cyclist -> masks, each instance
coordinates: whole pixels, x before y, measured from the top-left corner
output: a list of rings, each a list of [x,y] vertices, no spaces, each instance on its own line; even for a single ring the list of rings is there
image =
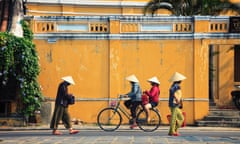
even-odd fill
[[[148,119],[147,119],[149,123],[150,119],[149,112],[150,110],[149,109],[157,106],[158,104],[160,92],[160,88],[159,87],[160,83],[156,76],[154,77],[153,77],[149,79],[148,78],[148,82],[150,82],[151,86],[152,86],[150,90],[151,91],[144,91],[144,95],[145,93],[149,98],[149,102],[146,104],[144,104],[144,107],[147,113]]]
[[[125,100],[124,105],[129,109],[130,109],[133,122],[133,124],[129,127],[132,129],[136,127],[137,127],[136,118],[136,109],[138,105],[141,105],[141,98],[142,92],[140,87],[139,82],[135,75],[131,75],[127,77],[126,76],[126,80],[128,80],[130,82],[131,86],[131,91],[125,95],[127,96],[131,99],[126,101]]]

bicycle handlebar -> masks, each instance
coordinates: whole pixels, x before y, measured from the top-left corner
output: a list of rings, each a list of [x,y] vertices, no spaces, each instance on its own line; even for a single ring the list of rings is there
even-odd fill
[[[128,95],[124,94],[119,94],[118,97],[120,100],[127,99],[129,99]]]

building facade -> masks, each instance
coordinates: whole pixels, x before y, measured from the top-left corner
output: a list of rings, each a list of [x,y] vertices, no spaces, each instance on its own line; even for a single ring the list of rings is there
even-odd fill
[[[73,76],[76,85],[69,87],[71,92],[76,96],[76,104],[70,107],[70,112],[73,119],[79,119],[84,122],[95,124],[98,112],[109,105],[110,101],[116,98],[118,94],[126,94],[130,89],[130,85],[125,79],[128,75],[135,74],[140,81],[140,85],[144,91],[150,89],[150,85],[146,80],[153,76],[157,76],[161,83],[160,86],[161,91],[158,108],[162,116],[162,122],[167,123],[166,115],[170,113],[168,106],[168,91],[171,84],[168,80],[173,73],[177,71],[185,75],[187,78],[182,84],[182,88],[184,100],[184,106],[183,110],[187,112],[187,124],[193,124],[208,114],[209,108],[209,103],[214,102],[219,107],[233,107],[231,93],[234,84],[239,81],[236,73],[238,69],[234,65],[237,60],[235,59],[240,43],[240,33],[230,32],[230,20],[238,17],[224,16],[194,16],[190,17],[176,16],[171,16],[168,11],[159,10],[157,16],[143,15],[143,9],[149,0],[87,0],[83,1],[73,0],[28,0],[27,5],[27,13],[25,18],[29,20],[32,29],[34,33],[34,40],[40,59],[41,71],[39,79],[45,99],[42,110],[42,115],[45,119],[45,122],[49,122],[53,108],[58,85],[61,81],[61,77],[68,75]]]

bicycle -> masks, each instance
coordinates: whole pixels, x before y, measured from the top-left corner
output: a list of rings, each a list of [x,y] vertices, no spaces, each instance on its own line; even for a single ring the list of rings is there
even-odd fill
[[[122,123],[123,117],[122,119],[122,114],[126,116],[130,122],[131,118],[129,112],[127,112],[125,108],[120,105],[120,101],[124,100],[125,99],[124,95],[119,95],[117,99],[117,100],[112,101],[110,102],[110,106],[101,110],[98,115],[97,118],[97,123],[100,128],[105,131],[110,131],[108,132],[114,131],[118,129]],[[148,121],[148,116],[146,112],[142,106],[138,107],[138,108],[136,120],[138,127],[142,130],[146,132],[152,132],[156,130],[160,126],[161,122],[161,116],[157,108],[154,108],[150,109],[149,116],[150,114],[150,121]]]

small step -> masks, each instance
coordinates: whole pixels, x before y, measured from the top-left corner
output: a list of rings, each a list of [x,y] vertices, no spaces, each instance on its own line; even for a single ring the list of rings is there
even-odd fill
[[[240,111],[236,110],[228,109],[220,109],[222,110],[216,109],[212,109],[210,110],[208,115],[211,116],[236,116],[240,117]]]
[[[236,121],[240,121],[240,117],[238,116],[211,116],[213,115],[209,116],[211,115],[207,116],[202,120],[209,121],[230,121],[235,122]]]
[[[196,126],[202,126],[217,127],[240,127],[240,122],[238,121],[239,122],[225,121],[197,121],[196,124]]]
[[[196,126],[204,126],[221,127],[240,127],[240,111],[234,108],[230,107],[224,107],[220,108],[216,106],[211,106],[209,111],[208,115],[201,120],[195,122]]]

